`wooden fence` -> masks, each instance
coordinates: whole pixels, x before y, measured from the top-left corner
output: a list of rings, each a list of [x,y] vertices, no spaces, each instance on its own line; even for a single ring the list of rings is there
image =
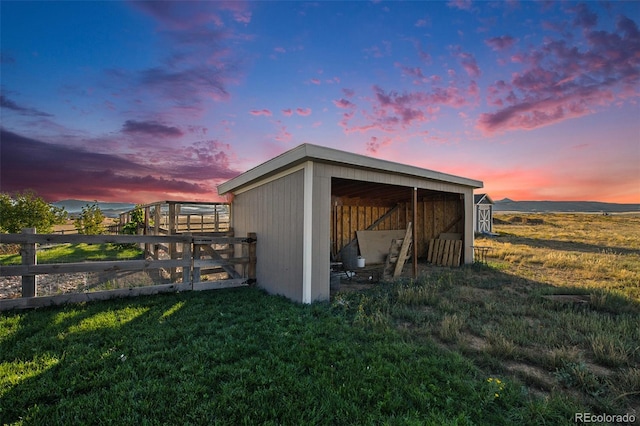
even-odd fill
[[[230,209],[229,203],[191,202],[181,201],[159,201],[141,206],[144,224],[138,232],[145,235],[172,235],[187,232],[194,234],[200,233],[223,232],[230,229],[229,213]],[[109,233],[121,234],[125,225],[131,221],[133,210],[119,214],[118,223],[107,228]]]
[[[194,235],[187,234],[159,236],[155,235],[72,235],[36,234],[34,229],[26,229],[20,234],[0,234],[0,243],[21,244],[22,265],[0,266],[0,276],[22,276],[22,297],[15,299],[0,299],[0,311],[19,308],[28,308],[130,296],[189,290],[204,290],[251,284],[255,283],[256,265],[256,233],[249,233],[247,237]],[[171,270],[171,283],[155,285],[89,292],[37,297],[37,276],[41,274],[136,271],[148,271],[161,268]],[[65,244],[63,243],[80,244],[128,244],[178,247],[171,252],[169,259],[160,259],[156,251],[155,256],[139,260],[107,261],[90,261],[69,263],[37,264],[37,244]],[[201,281],[202,275],[217,272],[221,275],[225,275],[230,278],[208,281]],[[236,252],[235,247],[242,245],[241,257],[233,257]]]

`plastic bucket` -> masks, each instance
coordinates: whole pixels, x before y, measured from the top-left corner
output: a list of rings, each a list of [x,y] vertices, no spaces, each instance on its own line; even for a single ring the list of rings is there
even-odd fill
[[[360,268],[364,268],[365,266],[365,258],[358,256],[357,261],[357,267]]]

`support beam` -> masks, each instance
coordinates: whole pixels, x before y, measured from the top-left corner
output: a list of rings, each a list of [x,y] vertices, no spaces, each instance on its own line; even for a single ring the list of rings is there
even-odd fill
[[[413,222],[412,231],[413,248],[412,251],[412,261],[413,265],[412,276],[415,279],[418,273],[417,260],[418,243],[417,238],[417,191],[418,193],[417,187],[414,187],[412,197],[412,224]]]

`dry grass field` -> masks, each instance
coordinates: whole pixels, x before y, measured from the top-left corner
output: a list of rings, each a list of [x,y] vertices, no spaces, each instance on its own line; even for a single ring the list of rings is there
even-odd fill
[[[522,386],[523,392],[538,401],[544,401],[540,414],[581,409],[597,413],[630,413],[640,419],[640,215],[554,214],[497,214],[494,226],[497,237],[476,237],[475,246],[489,247],[486,265],[478,264],[457,269],[427,267],[417,280],[404,279],[393,283],[383,283],[369,292],[337,294],[333,303],[356,310],[356,322],[372,326],[395,328],[412,341],[436,342],[440,347],[469,359],[489,377],[499,377]],[[557,418],[569,422],[569,414]]]
[[[449,283],[440,286],[441,290],[430,289],[432,304],[425,308],[430,313],[431,337],[453,350],[467,355],[481,365],[521,380],[531,392],[545,398],[562,395],[578,401],[596,412],[632,412],[638,419],[640,412],[640,214],[603,215],[591,214],[497,214],[494,229],[499,237],[477,237],[475,245],[489,247],[487,268],[452,273]],[[404,289],[406,293],[411,297],[411,289]]]
[[[478,238],[476,244],[493,248],[489,253],[491,263],[499,269],[509,264],[508,273],[550,284],[558,288],[592,290],[601,295],[604,289],[612,295],[622,295],[640,303],[640,214],[599,215],[595,214],[549,214],[533,215],[497,214],[494,230],[500,234],[499,238]]]

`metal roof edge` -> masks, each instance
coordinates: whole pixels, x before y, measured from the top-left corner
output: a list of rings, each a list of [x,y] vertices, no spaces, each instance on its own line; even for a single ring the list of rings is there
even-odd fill
[[[387,172],[398,173],[437,181],[441,181],[458,184],[475,188],[482,188],[484,182],[409,165],[376,158],[307,143],[298,146],[255,167],[228,181],[218,185],[218,193],[221,195],[295,165],[307,160],[334,163]]]

